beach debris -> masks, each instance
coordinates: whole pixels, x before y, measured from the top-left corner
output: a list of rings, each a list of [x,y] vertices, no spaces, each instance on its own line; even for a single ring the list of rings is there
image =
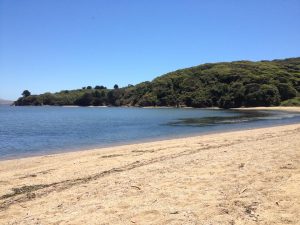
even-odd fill
[[[248,188],[246,188],[242,190],[239,194],[241,194],[248,190]]]
[[[244,206],[245,210],[245,212],[249,217],[254,218],[252,219],[256,221],[258,220],[258,216],[260,216],[256,214],[255,215],[258,204],[258,202],[253,202],[252,204]]]
[[[26,194],[26,197],[29,199],[33,199],[37,196],[36,195],[33,191],[33,193],[30,192]]]
[[[4,195],[2,196],[0,196],[0,200],[16,196],[16,195],[25,194],[25,193],[27,194],[40,189],[48,187],[50,185],[32,185],[30,186],[23,186],[19,188],[12,188],[12,192]]]
[[[35,174],[31,174],[21,177],[19,177],[19,179],[23,179],[33,177],[37,177],[37,175]]]
[[[225,208],[224,208],[219,211],[223,214],[229,214],[229,210]]]
[[[130,186],[133,188],[137,188],[135,189],[141,190],[141,188],[137,186],[133,185]]]
[[[239,165],[239,169],[240,169],[244,168],[245,164],[246,163],[240,163]]]
[[[122,156],[122,154],[112,154],[110,155],[105,155],[100,158],[110,158]]]
[[[294,167],[292,163],[288,163],[288,164],[281,166],[280,169],[296,169],[295,165]]]
[[[235,225],[235,221],[234,220],[230,220],[232,221],[229,221],[229,224],[231,225]]]

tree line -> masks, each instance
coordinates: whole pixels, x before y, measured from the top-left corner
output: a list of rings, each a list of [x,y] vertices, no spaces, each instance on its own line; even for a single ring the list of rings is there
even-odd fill
[[[49,105],[108,106],[168,106],[179,107],[183,106],[194,107],[218,107],[223,108],[263,106],[290,105],[300,105],[300,58],[290,58],[282,60],[264,61],[253,62],[249,61],[241,61],[218,63],[210,63],[175,71],[156,78],[152,82],[147,81],[136,85],[129,85],[121,88],[116,84],[111,90],[102,85],[84,87],[76,90],[64,90],[57,93],[46,93],[39,95],[32,95],[27,89],[23,92],[22,97],[15,102],[15,105]]]

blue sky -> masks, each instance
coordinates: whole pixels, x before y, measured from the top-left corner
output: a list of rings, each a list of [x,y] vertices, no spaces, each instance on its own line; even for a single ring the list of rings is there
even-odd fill
[[[58,91],[64,89],[74,89],[89,85],[103,85],[111,87],[116,83],[120,86],[138,83],[177,69],[210,62],[241,60],[256,60],[295,57],[300,56],[300,0],[294,0],[225,0],[84,0],[0,0],[0,98],[11,99],[17,99],[25,88],[35,94]]]

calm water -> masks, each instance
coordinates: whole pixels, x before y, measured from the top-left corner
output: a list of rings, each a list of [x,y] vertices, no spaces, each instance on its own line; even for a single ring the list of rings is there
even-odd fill
[[[252,112],[244,113],[228,110],[196,109],[154,109],[132,108],[84,108],[78,107],[74,108],[58,107],[18,107],[0,106],[0,159],[15,158],[26,156],[48,154],[65,151],[69,151],[129,143],[145,141],[146,140],[161,139],[177,137],[230,130],[269,126],[283,124],[300,123],[300,114],[276,112],[268,113],[265,112],[257,113]]]

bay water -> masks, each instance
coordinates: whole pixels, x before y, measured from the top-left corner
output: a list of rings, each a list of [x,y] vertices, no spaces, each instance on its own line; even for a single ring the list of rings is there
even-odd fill
[[[17,158],[36,155],[42,155],[77,150],[98,148],[108,146],[142,142],[156,140],[161,140],[180,137],[199,135],[209,133],[216,133],[231,130],[237,130],[286,124],[300,123],[300,114],[274,111],[269,112],[246,111],[244,112],[232,110],[208,109],[176,108],[137,108],[115,107],[52,107],[48,106],[40,107],[22,107],[0,106],[0,160],[13,158]]]

